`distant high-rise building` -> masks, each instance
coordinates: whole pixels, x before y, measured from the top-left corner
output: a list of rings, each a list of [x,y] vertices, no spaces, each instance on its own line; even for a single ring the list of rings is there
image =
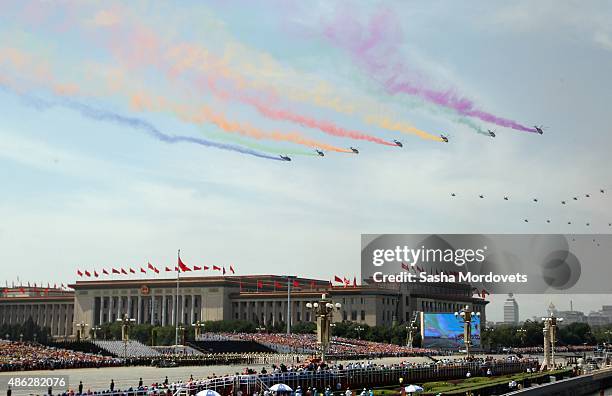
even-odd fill
[[[509,324],[518,324],[519,320],[519,309],[518,304],[514,298],[512,293],[510,293],[504,303],[504,323]]]

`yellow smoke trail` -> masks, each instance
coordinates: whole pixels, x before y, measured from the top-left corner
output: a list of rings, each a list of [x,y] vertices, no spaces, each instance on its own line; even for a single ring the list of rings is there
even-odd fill
[[[374,125],[380,128],[388,130],[401,132],[407,134],[415,134],[420,137],[426,139],[442,142],[443,140],[440,136],[436,136],[429,133],[421,130],[409,124],[394,120],[390,118],[383,116],[368,116],[364,118],[365,122],[371,125]]]

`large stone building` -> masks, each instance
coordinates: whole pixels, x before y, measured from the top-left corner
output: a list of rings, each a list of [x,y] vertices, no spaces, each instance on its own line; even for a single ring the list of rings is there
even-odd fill
[[[486,324],[485,307],[488,301],[472,297],[471,286],[463,284],[417,284],[388,287],[372,284],[342,287],[332,287],[328,281],[292,277],[289,283],[286,276],[263,275],[238,276],[185,277],[180,279],[178,289],[176,279],[147,279],[78,281],[71,285],[75,292],[65,292],[57,296],[10,295],[0,299],[0,324],[25,320],[31,312],[39,325],[52,325],[52,335],[58,337],[75,337],[77,326],[84,327],[86,336],[92,327],[115,321],[125,315],[141,324],[145,323],[159,325],[190,324],[194,322],[238,319],[251,321],[262,326],[271,326],[285,324],[289,314],[293,325],[302,322],[313,322],[315,319],[305,303],[317,301],[324,293],[342,308],[334,314],[333,321],[351,321],[370,325],[387,326],[408,321],[415,312],[456,312],[466,305],[481,313],[481,322]],[[62,310],[59,317],[46,315],[45,301]],[[58,326],[58,321],[65,321]]]

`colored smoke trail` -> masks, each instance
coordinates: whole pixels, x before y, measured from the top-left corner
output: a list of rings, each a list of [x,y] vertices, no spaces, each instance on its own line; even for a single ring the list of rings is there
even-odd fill
[[[424,131],[418,129],[408,124],[394,120],[390,118],[386,117],[373,116],[369,116],[364,120],[368,123],[387,130],[396,131],[408,134],[415,134],[425,139],[433,140],[436,141],[441,142],[444,140],[438,136],[432,135]]]
[[[113,112],[94,108],[85,104],[69,100],[52,102],[48,100],[42,99],[29,95],[19,94],[28,104],[40,110],[56,106],[70,109],[75,111],[84,117],[100,121],[110,122],[141,131],[154,138],[160,141],[171,144],[183,142],[188,143],[246,154],[261,158],[273,160],[282,160],[278,157],[270,156],[250,149],[241,147],[234,145],[220,143],[194,137],[182,135],[171,135],[162,132],[150,123],[144,120],[137,118],[124,116]],[[0,85],[7,91],[13,92],[8,86]]]
[[[205,135],[213,138],[216,140],[230,141],[240,145],[248,147],[255,150],[263,151],[280,155],[311,156],[317,156],[316,152],[296,149],[287,147],[283,149],[263,144],[246,139],[244,139],[234,135],[221,132],[212,132],[206,131]]]
[[[475,105],[473,101],[451,91],[441,91],[423,86],[416,81],[415,74],[403,60],[401,48],[404,44],[399,21],[394,13],[387,11],[380,12],[372,16],[368,24],[362,24],[354,17],[350,15],[350,11],[344,10],[349,12],[337,12],[335,20],[324,26],[323,33],[327,40],[336,46],[348,51],[357,64],[361,66],[372,78],[384,87],[386,92],[390,94],[406,94],[416,96],[431,103],[454,110],[460,115],[477,118],[483,121],[525,132],[536,132],[536,130],[525,126],[515,121],[497,116],[479,109]]]
[[[183,104],[173,104],[162,97],[156,97],[149,94],[135,94],[131,96],[131,105],[135,110],[161,111],[171,110],[182,120],[199,125],[207,123],[212,123],[224,131],[230,133],[236,133],[257,139],[264,139],[282,142],[287,142],[325,150],[346,153],[351,153],[351,150],[346,149],[309,139],[296,132],[284,133],[273,131],[268,132],[252,126],[247,123],[241,123],[234,121],[229,121],[222,113],[218,113],[214,111],[206,105],[199,105],[194,110]]]
[[[78,111],[82,115],[89,118],[97,120],[110,122],[130,127],[144,132],[150,136],[160,141],[171,144],[182,142],[186,142],[208,147],[212,147],[241,153],[272,160],[282,160],[278,157],[275,157],[260,153],[253,150],[233,145],[219,143],[195,137],[180,135],[174,135],[166,134],[160,131],[148,122],[138,118],[128,117],[104,110],[96,109],[82,103],[67,101],[62,106]]]

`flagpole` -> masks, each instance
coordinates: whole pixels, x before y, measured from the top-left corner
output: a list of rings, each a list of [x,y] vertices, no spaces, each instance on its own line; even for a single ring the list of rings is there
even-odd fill
[[[179,281],[180,269],[178,266],[178,259],[176,268],[177,272],[176,288],[175,305],[175,338],[175,344],[177,348],[178,346],[178,336],[179,338],[178,331],[178,320],[179,316],[178,315],[179,311],[178,306],[179,284]],[[180,248],[178,251],[178,258],[180,261]]]

